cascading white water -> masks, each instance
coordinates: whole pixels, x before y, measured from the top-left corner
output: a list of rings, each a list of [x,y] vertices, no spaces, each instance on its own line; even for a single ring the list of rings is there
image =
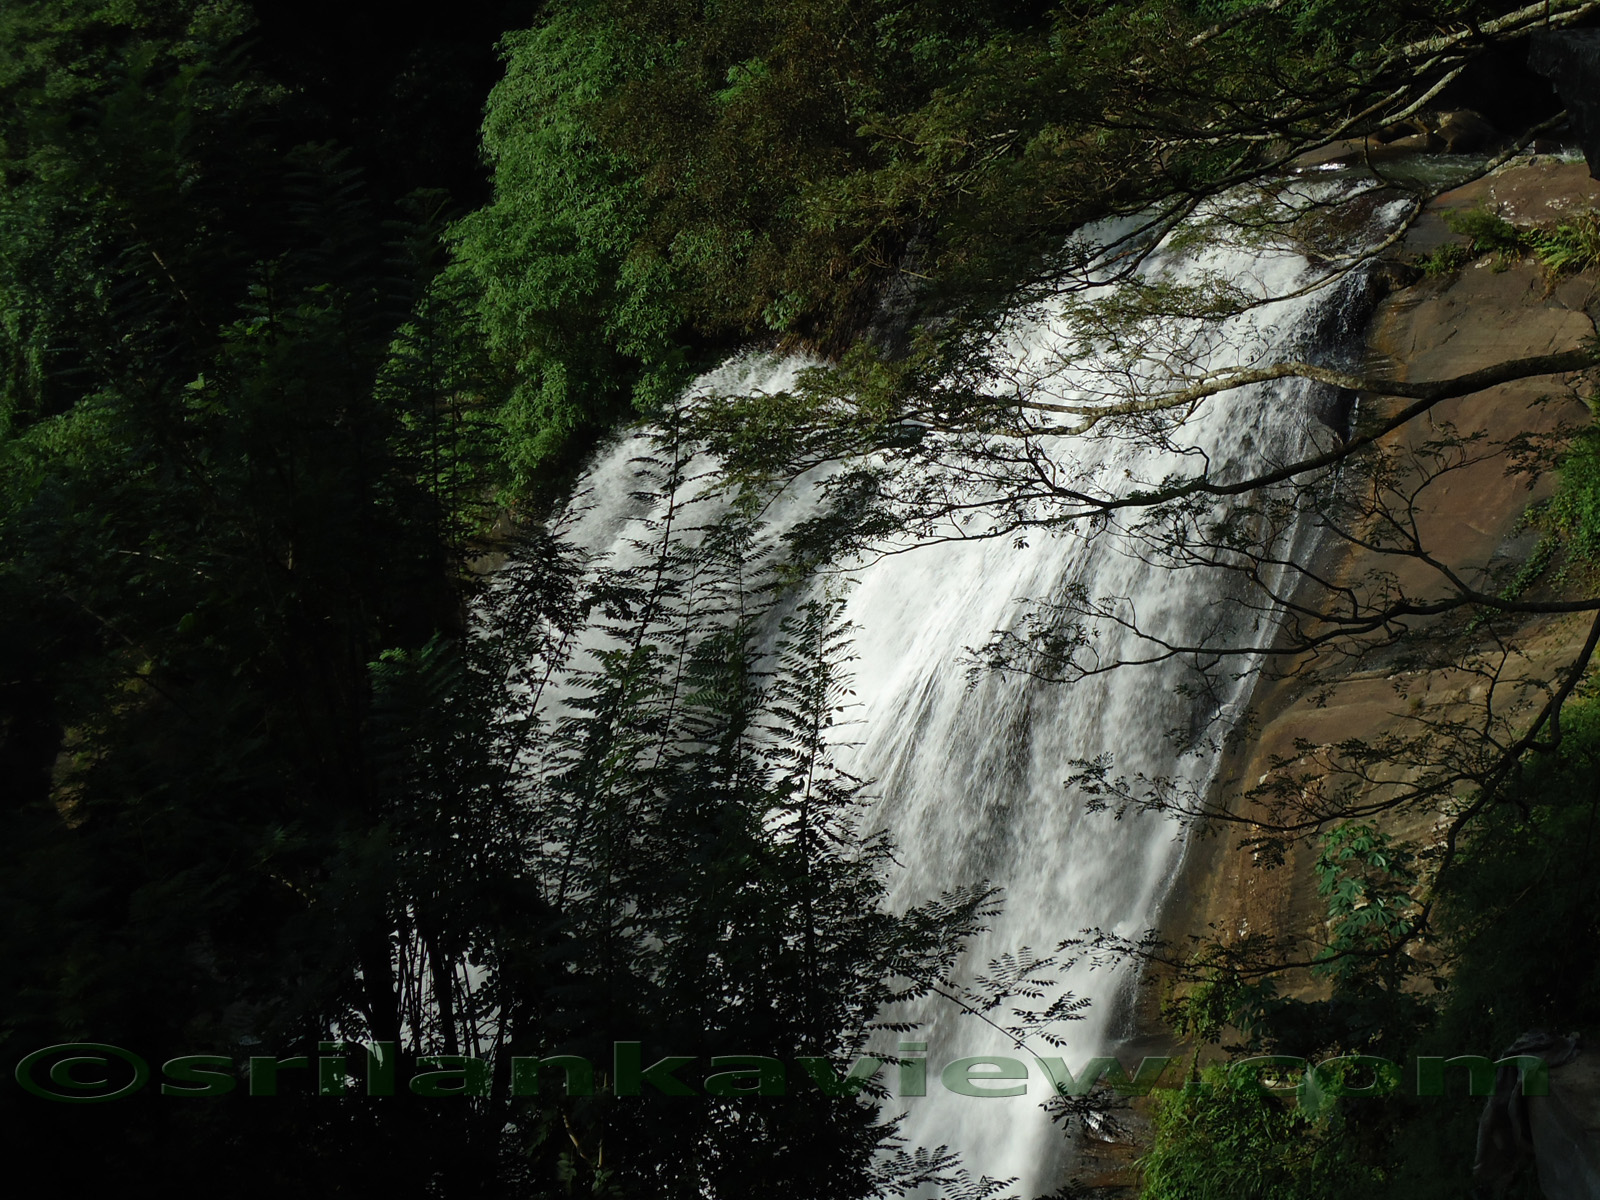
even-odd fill
[[[1178,643],[1199,641],[1231,597],[1210,572],[1173,572],[1146,561],[1113,529],[1088,540],[1068,529],[1028,537],[949,541],[843,568],[851,581],[845,615],[854,625],[855,723],[841,765],[876,784],[879,820],[890,830],[905,868],[895,883],[894,902],[913,904],[952,886],[987,879],[1005,888],[1005,911],[968,957],[976,970],[995,955],[1027,945],[1044,954],[1087,927],[1135,937],[1153,925],[1184,855],[1180,828],[1161,816],[1092,814],[1063,785],[1071,761],[1114,753],[1119,772],[1173,777],[1203,788],[1217,765],[1212,753],[1176,754],[1166,735],[1170,729],[1218,719],[1247,699],[1244,682],[1231,695],[1204,700],[1176,695],[1181,662],[1092,676],[1067,687],[990,673],[968,684],[965,652],[997,631],[1018,626],[1020,597],[1050,598],[1077,584],[1090,598],[1117,597],[1143,628]],[[1211,242],[1202,250],[1157,250],[1140,268],[1143,278],[1183,283],[1221,277],[1266,303],[1221,322],[1178,331],[1191,373],[1330,350],[1331,313],[1350,302],[1350,286],[1309,287],[1327,273],[1282,245],[1249,247]],[[1026,1198],[1058,1187],[1069,1145],[1041,1107],[1049,1085],[1035,1072],[1026,1098],[975,1099],[942,1092],[937,1068],[956,1057],[1018,1054],[1000,1032],[934,1001],[920,1013],[931,1069],[929,1095],[905,1100],[911,1143],[956,1148],[973,1174],[1019,1177],[1013,1191]],[[1230,391],[1210,400],[1180,427],[1183,441],[1238,471],[1296,456],[1314,436],[1305,386],[1291,381]],[[572,528],[577,542],[600,554],[630,555],[630,523],[652,509],[634,494],[631,462],[641,442],[625,438],[599,459],[587,476],[586,510]],[[1028,376],[1040,397],[1068,400],[1098,388],[1097,362],[1067,362],[1081,330],[1058,311],[1012,330],[1011,376]],[[1053,458],[1105,489],[1187,468],[1174,452],[1093,434],[1045,442]],[[1128,973],[1080,966],[1066,976],[1065,985],[1094,1003],[1066,1032],[1064,1057],[1071,1068],[1114,1049],[1127,1017]],[[734,361],[696,384],[698,389],[783,391],[801,364],[751,357]],[[817,479],[802,479],[767,513],[779,528],[815,509]],[[1131,633],[1111,626],[1100,632],[1099,653],[1108,661],[1131,649]],[[1260,647],[1272,636],[1271,621],[1262,621],[1252,635]]]

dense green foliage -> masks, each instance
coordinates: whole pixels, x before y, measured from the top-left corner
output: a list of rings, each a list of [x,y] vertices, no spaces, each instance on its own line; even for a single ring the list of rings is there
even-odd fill
[[[846,189],[885,156],[863,127],[884,112],[909,112],[968,67],[985,39],[1024,16],[988,5],[851,5],[801,2],[741,6],[702,14],[674,5],[559,5],[539,27],[507,37],[508,73],[492,96],[484,135],[495,173],[496,201],[463,221],[457,232],[459,259],[483,286],[486,326],[499,352],[516,365],[519,385],[505,422],[516,434],[514,487],[525,491],[533,470],[577,432],[629,411],[656,411],[680,389],[696,349],[762,334],[787,336],[834,348],[865,325],[884,274],[905,251],[914,223],[906,213],[864,211]]]
[[[392,1043],[404,1069],[430,1054],[485,1056],[496,1065],[485,1095],[452,1101],[332,1099],[302,1077],[273,1102],[241,1094],[194,1106],[155,1095],[84,1110],[7,1090],[0,1111],[13,1136],[52,1159],[95,1145],[94,1187],[252,1162],[230,1191],[442,1195],[861,1196],[964,1176],[947,1155],[899,1145],[876,1107],[795,1078],[783,1099],[626,1100],[608,1082],[613,1042],[639,1040],[645,1055],[753,1052],[849,1065],[880,1008],[940,981],[993,898],[979,885],[896,915],[884,904],[892,848],[858,826],[861,785],[828,766],[846,654],[829,608],[802,609],[770,662],[754,653],[754,618],[775,595],[747,531],[732,527],[693,552],[657,550],[633,574],[584,579],[578,555],[553,536],[526,535],[492,595],[465,566],[490,520],[510,429],[493,421],[506,384],[479,323],[474,279],[445,268],[449,194],[399,188],[432,169],[433,141],[369,178],[357,160],[396,141],[339,148],[305,77],[239,39],[252,25],[244,8],[33,4],[8,9],[8,105],[0,221],[0,334],[6,366],[0,444],[0,770],[5,924],[0,934],[0,1047],[9,1059],[74,1038],[122,1045],[156,1063],[178,1054],[293,1057],[332,1039]],[[510,1056],[582,1053],[603,1072],[598,1096],[513,1096]],[[575,635],[596,614],[610,644],[592,660],[577,657]],[[687,465],[669,452],[659,486]]]
[[[1546,268],[1551,287],[1561,277],[1600,266],[1600,211],[1585,209],[1551,228],[1517,226],[1499,214],[1480,207],[1447,212],[1444,219],[1452,232],[1467,237],[1465,242],[1445,242],[1430,254],[1419,258],[1418,263],[1428,274],[1450,274],[1479,256],[1494,254],[1496,269],[1503,269],[1514,258],[1531,251]]]
[[[1562,460],[1560,486],[1541,514],[1541,522],[1564,543],[1568,559],[1576,566],[1588,570],[1600,567],[1600,427],[1590,426],[1577,434]]]
[[[1293,1083],[1289,1083],[1290,1099],[1268,1095],[1255,1075],[1230,1073],[1213,1064],[1182,1089],[1155,1094],[1152,1150],[1142,1159],[1143,1195],[1151,1200],[1291,1200],[1311,1195],[1330,1198],[1371,1195],[1383,1174],[1363,1159],[1341,1122],[1306,1114],[1292,1101]]]
[[[458,627],[457,561],[477,449],[450,402],[452,374],[472,370],[472,334],[417,307],[438,258],[429,201],[401,210],[367,189],[344,153],[323,142],[283,144],[275,117],[285,89],[249,67],[238,46],[249,13],[226,5],[10,5],[9,72],[0,272],[6,376],[0,514],[0,588],[7,618],[0,662],[5,773],[5,1045],[8,1056],[89,1033],[156,1055],[252,1043],[277,1049],[360,1017],[377,1036],[397,1035],[389,940],[406,859],[424,851],[388,833],[402,799],[376,768],[372,735],[373,662]],[[140,1105],[76,1118],[6,1097],[7,1123],[44,1155],[97,1141],[108,1177],[137,1175],[185,1157],[267,1156],[276,1143],[330,1129],[327,1146],[259,1175],[268,1192],[359,1147],[376,1132],[338,1113],[266,1112],[258,1122]]]
[[[577,0],[551,5],[535,28],[506,38],[507,76],[492,94],[485,130],[496,195],[456,230],[458,262],[482,286],[484,322],[496,351],[519,375],[505,423],[515,430],[513,494],[526,494],[538,467],[631,409],[656,412],[703,350],[755,337],[837,354],[867,330],[892,341],[895,323],[879,308],[883,296],[917,290],[923,313],[964,311],[963,329],[982,329],[981,312],[1058,269],[1061,237],[1088,219],[1161,202],[1181,211],[1208,185],[1256,171],[1291,144],[1312,142],[1400,77],[1389,57],[1397,40],[1494,10],[1462,0],[1407,6],[1310,0],[1304,3],[957,4],[776,0],[733,6]]]

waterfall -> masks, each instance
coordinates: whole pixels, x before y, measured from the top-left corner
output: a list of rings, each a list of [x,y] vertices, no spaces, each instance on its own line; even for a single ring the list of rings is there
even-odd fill
[[[968,650],[1022,620],[1021,598],[1110,597],[1144,629],[1179,643],[1200,641],[1238,598],[1216,572],[1167,570],[1114,527],[1088,534],[1073,526],[987,540],[978,524],[964,538],[842,565],[834,580],[849,579],[845,615],[854,625],[856,707],[843,766],[875,784],[878,822],[890,830],[905,868],[895,881],[894,903],[913,904],[954,885],[987,879],[1005,888],[1005,911],[968,954],[971,968],[1026,945],[1043,954],[1088,927],[1136,938],[1155,923],[1184,857],[1183,829],[1162,815],[1093,813],[1064,785],[1070,762],[1113,753],[1119,773],[1145,772],[1205,788],[1219,764],[1206,739],[1179,753],[1168,731],[1222,726],[1249,700],[1247,679],[1222,695],[1185,696],[1173,691],[1186,668],[1180,660],[1092,675],[1065,687],[1016,674],[982,673],[969,685]],[[1218,236],[1167,239],[1138,268],[1140,279],[1184,286],[1219,280],[1262,302],[1220,321],[1168,322],[1149,345],[1181,344],[1190,373],[1285,357],[1339,362],[1366,314],[1359,272],[1338,277],[1285,243]],[[920,1013],[931,1068],[928,1096],[903,1100],[911,1143],[959,1149],[973,1174],[1018,1178],[1011,1190],[1027,1198],[1059,1186],[1071,1146],[1041,1107],[1049,1084],[1034,1072],[1027,1097],[976,1099],[942,1092],[938,1066],[959,1057],[1018,1054],[1000,1033],[949,1005],[931,1001]],[[1154,448],[1137,439],[1057,434],[1041,443],[1054,461],[1101,488],[1130,487],[1186,468],[1185,448],[1202,448],[1216,468],[1240,471],[1292,458],[1331,434],[1314,419],[1321,396],[1304,382],[1286,381],[1223,392],[1177,426],[1183,444]],[[1025,378],[1034,395],[1069,400],[1098,392],[1105,372],[1127,364],[1083,356],[1083,310],[1055,304],[1012,323],[1007,332],[1008,379]],[[590,468],[572,536],[599,557],[631,555],[630,529],[663,502],[636,495],[630,463],[643,447],[643,434],[614,443]],[[1127,1036],[1131,973],[1075,966],[1062,982],[1093,1004],[1068,1028],[1062,1056],[1073,1070]],[[696,383],[694,391],[787,390],[804,362],[758,356],[740,357]],[[774,531],[814,511],[825,472],[797,480],[766,513]],[[1132,633],[1112,623],[1099,630],[1095,649],[1107,660],[1135,650]],[[1393,223],[1404,204],[1391,199],[1369,205],[1369,220]],[[1270,617],[1246,630],[1260,648],[1274,635]],[[1085,294],[1090,300],[1112,294],[1109,284]]]

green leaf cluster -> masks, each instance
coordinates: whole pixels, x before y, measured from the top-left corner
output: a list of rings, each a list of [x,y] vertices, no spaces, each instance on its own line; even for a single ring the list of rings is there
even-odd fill
[[[491,96],[484,131],[495,187],[493,200],[454,231],[458,267],[477,281],[490,344],[518,379],[503,419],[512,433],[513,495],[527,494],[541,465],[572,455],[617,418],[658,411],[702,357],[753,340],[839,355],[867,332],[892,343],[897,336],[881,305],[889,291],[914,292],[922,315],[961,313],[966,322],[1056,273],[1064,237],[1086,221],[1159,203],[1183,212],[1196,191],[1262,164],[1277,144],[1316,138],[1334,114],[1371,92],[1396,41],[1444,22],[1483,16],[1491,6],[1453,1],[1404,8],[1349,2],[1217,6],[1148,0],[1113,5],[800,0],[692,8],[667,0],[571,0],[550,5],[533,28],[506,37],[507,75]]]
[[[1340,1116],[1309,1117],[1294,1100],[1269,1094],[1254,1077],[1212,1064],[1182,1089],[1152,1092],[1153,1137],[1151,1150],[1140,1159],[1142,1182],[1140,1195],[1148,1200],[1283,1200],[1311,1195],[1328,1198],[1369,1196],[1386,1177],[1347,1139]]]

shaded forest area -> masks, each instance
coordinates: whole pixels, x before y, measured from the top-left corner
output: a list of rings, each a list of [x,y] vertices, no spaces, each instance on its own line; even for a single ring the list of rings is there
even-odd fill
[[[4,14],[4,534],[4,1038],[7,1055],[83,1040],[123,1047],[153,1063],[192,1054],[286,1062],[210,1100],[150,1088],[115,1104],[52,1103],[7,1089],[8,1143],[40,1155],[79,1185],[165,1193],[175,1172],[207,1174],[239,1194],[703,1194],[703,1190],[856,1195],[952,1173],[948,1158],[882,1149],[876,1108],[812,1088],[754,1113],[732,1101],[513,1096],[512,1055],[581,1054],[608,1065],[614,1041],[642,1040],[645,1065],[666,1052],[809,1054],[847,1070],[877,1010],[936,983],[993,898],[979,885],[897,915],[882,909],[889,846],[857,827],[859,785],[829,770],[826,733],[845,684],[829,612],[796,613],[776,659],[757,673],[742,590],[760,570],[738,539],[581,587],[579,556],[552,536],[528,531],[494,598],[499,620],[480,637],[465,632],[485,582],[466,567],[499,514],[507,439],[498,414],[512,374],[487,351],[470,283],[445,271],[449,222],[486,195],[475,136],[496,58],[494,14],[399,34],[378,10],[275,11],[262,23],[240,5],[13,5]],[[351,1041],[386,1045],[402,1080],[430,1053],[469,1094],[441,1101],[406,1090],[377,1102],[293,1061]],[[611,625],[618,649],[595,661],[575,659],[574,635],[594,620]],[[560,683],[566,715],[546,723],[538,702]],[[496,1064],[481,1081],[465,1058]]]

